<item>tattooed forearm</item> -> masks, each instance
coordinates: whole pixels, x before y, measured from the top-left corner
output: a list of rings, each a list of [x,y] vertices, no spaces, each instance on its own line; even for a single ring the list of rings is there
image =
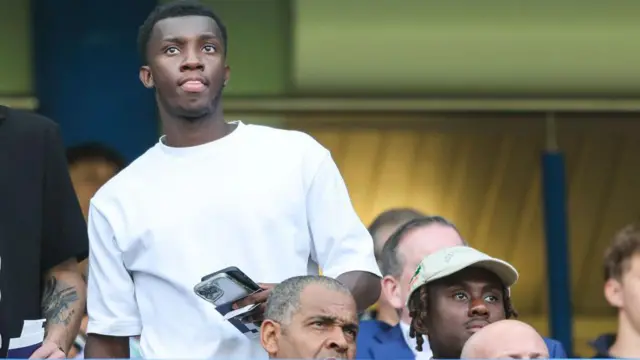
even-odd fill
[[[75,313],[75,309],[72,308],[72,304],[79,299],[76,288],[58,280],[52,276],[47,279],[44,289],[42,300],[42,308],[43,314],[47,321],[48,325],[60,324],[67,325],[70,323]]]
[[[56,344],[64,350],[68,350],[72,344],[77,334],[84,311],[86,303],[86,285],[83,280],[75,259],[70,259],[47,272],[44,276],[44,284],[42,296],[42,312],[43,316],[46,320],[45,335],[45,340]]]

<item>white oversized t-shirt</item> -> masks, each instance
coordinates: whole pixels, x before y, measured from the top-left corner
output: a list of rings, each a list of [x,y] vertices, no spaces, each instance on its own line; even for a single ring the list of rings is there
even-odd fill
[[[230,266],[236,266],[257,282],[278,283],[290,277],[309,273],[310,258],[322,268],[324,275],[335,277],[349,271],[365,271],[380,275],[373,253],[373,243],[366,229],[354,211],[343,180],[328,150],[305,133],[240,123],[231,134],[213,142],[188,148],[170,148],[160,141],[100,189],[91,202],[89,221],[90,248],[88,297],[89,333],[116,336],[141,335],[141,351],[146,358],[266,358],[266,354],[256,340],[250,340],[222,318],[212,304],[197,296],[193,289],[204,276]]]

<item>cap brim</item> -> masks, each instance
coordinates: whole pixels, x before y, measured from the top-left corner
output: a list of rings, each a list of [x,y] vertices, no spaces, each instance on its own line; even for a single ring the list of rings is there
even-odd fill
[[[452,267],[445,272],[441,272],[436,276],[431,277],[428,282],[430,282],[449,276],[470,267],[477,267],[485,269],[497,275],[507,289],[512,286],[518,281],[518,272],[513,266],[506,262],[495,258],[490,259],[484,259],[473,262],[464,263],[456,267]]]
[[[468,259],[457,264],[450,264],[450,267],[433,274],[424,282],[411,290],[407,299],[407,305],[410,301],[410,300],[417,289],[434,281],[447,277],[470,267],[477,267],[485,269],[495,274],[500,279],[504,286],[508,289],[516,283],[518,279],[518,272],[511,264],[499,259],[489,257],[485,255],[484,256],[480,256],[475,259]]]

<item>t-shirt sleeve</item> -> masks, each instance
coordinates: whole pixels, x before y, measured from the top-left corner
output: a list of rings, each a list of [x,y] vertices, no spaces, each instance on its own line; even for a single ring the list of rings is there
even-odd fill
[[[309,228],[313,242],[312,256],[318,263],[324,275],[334,278],[345,273],[353,271],[365,271],[381,276],[374,255],[374,250],[372,238],[354,210],[344,181],[336,165],[328,151],[327,151],[313,177],[308,191],[306,203]]]
[[[41,270],[46,271],[71,258],[77,258],[79,262],[88,256],[88,243],[86,223],[73,187],[68,170],[64,146],[57,125],[53,125],[46,130],[44,140],[44,167],[42,247],[41,252]]]
[[[89,210],[88,230],[90,242],[87,310],[89,317],[87,332],[101,335],[122,337],[139,335],[141,331],[141,322],[135,296],[133,280],[124,263],[122,251],[118,248],[114,232],[106,217],[92,204]]]

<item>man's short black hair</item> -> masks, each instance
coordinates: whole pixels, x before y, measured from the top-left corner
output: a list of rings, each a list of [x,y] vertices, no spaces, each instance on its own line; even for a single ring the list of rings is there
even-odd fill
[[[120,171],[126,167],[126,162],[122,155],[115,150],[103,144],[95,142],[85,143],[68,148],[66,153],[68,165],[71,166],[80,162],[85,161],[101,160],[110,163],[116,167],[116,172]]]
[[[178,0],[157,6],[151,13],[139,29],[138,38],[138,49],[143,63],[147,65],[147,47],[153,28],[157,22],[165,19],[172,18],[190,16],[203,16],[212,18],[218,26],[222,37],[225,57],[227,53],[227,31],[225,26],[217,15],[210,9],[196,1],[188,0]]]

